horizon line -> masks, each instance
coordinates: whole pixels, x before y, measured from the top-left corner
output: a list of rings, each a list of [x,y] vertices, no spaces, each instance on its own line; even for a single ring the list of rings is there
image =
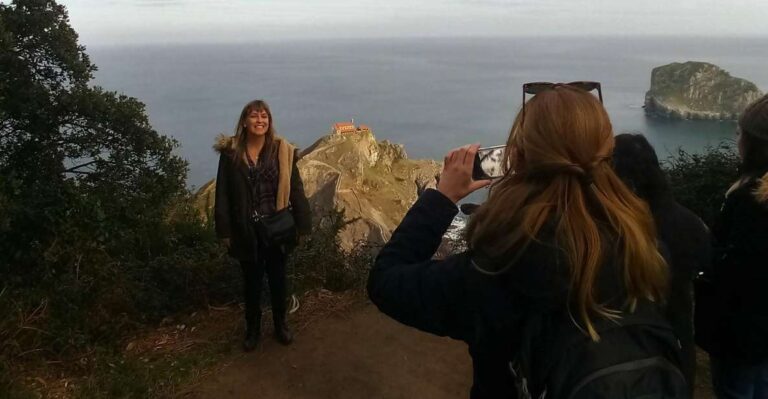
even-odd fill
[[[611,39],[619,41],[625,39],[669,39],[724,40],[768,40],[768,34],[744,35],[711,35],[689,34],[655,34],[591,34],[577,35],[555,34],[514,34],[442,35],[414,35],[392,36],[350,37],[306,37],[268,38],[240,40],[236,39],[228,40],[193,41],[139,41],[88,43],[78,40],[80,45],[88,47],[143,47],[218,45],[234,45],[268,43],[306,43],[329,42],[352,42],[405,41],[422,40],[426,41],[453,40],[493,39],[560,40],[599,39]]]

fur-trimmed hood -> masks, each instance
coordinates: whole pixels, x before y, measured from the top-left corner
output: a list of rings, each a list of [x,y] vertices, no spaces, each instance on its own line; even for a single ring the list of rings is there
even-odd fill
[[[217,153],[232,152],[235,150],[236,144],[234,136],[228,136],[224,134],[220,134],[216,136],[213,148]],[[288,146],[290,150],[294,150],[296,147],[282,137],[275,135],[275,143],[279,146],[284,144]]]
[[[749,185],[753,195],[758,203],[768,205],[768,172],[761,177],[756,178],[752,177],[744,177],[736,181],[729,189],[726,193],[726,197],[737,190],[746,188],[745,186]]]
[[[764,204],[768,204],[768,172],[763,177],[758,180],[757,187],[754,194],[758,202]]]
[[[224,134],[220,134],[216,136],[213,148],[216,152],[221,153],[234,151],[236,143],[235,144],[234,136],[228,136]]]

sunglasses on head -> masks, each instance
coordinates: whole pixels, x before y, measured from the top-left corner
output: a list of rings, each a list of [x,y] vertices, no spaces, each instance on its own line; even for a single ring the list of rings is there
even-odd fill
[[[600,82],[588,81],[573,81],[575,82],[565,83],[539,82],[531,82],[523,84],[522,118],[524,118],[525,114],[526,94],[535,95],[545,91],[567,86],[583,90],[589,92],[594,90],[598,90],[598,97],[602,105],[603,100]]]

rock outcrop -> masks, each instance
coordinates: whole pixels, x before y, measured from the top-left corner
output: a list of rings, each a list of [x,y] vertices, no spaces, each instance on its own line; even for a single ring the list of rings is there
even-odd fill
[[[645,112],[650,115],[681,119],[735,120],[749,104],[763,95],[755,84],[744,79],[731,76],[728,72],[710,63],[689,61],[684,63],[674,63],[654,68],[652,73],[650,90],[645,94]]]
[[[375,246],[386,242],[407,211],[424,189],[435,186],[435,176],[442,166],[434,160],[409,160],[402,145],[390,143],[386,140],[378,142],[371,131],[344,134],[332,134],[321,138],[301,153],[301,158],[298,164],[306,192],[315,216],[327,215],[332,209],[343,210],[345,219],[351,221],[340,234],[342,248],[350,249],[359,241],[364,241]],[[216,183],[210,182],[200,188],[195,202],[201,210],[212,207]]]
[[[370,131],[346,134],[333,134],[320,139],[303,153],[298,165],[315,215],[327,214],[331,209],[344,209],[345,220],[355,220],[340,233],[342,246],[349,250],[359,239],[374,245],[383,244],[416,199],[420,191],[435,184],[435,176],[441,168],[437,162],[429,160],[409,160],[403,146],[386,141],[378,142]]]

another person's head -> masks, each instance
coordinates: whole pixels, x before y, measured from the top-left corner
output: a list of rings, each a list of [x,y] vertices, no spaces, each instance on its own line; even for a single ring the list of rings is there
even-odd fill
[[[273,155],[274,151],[272,144],[274,142],[275,132],[272,114],[268,105],[264,100],[253,100],[245,105],[240,114],[235,130],[235,151],[237,160],[243,160],[245,157],[246,145],[249,139],[253,140],[260,136],[264,136],[264,147],[267,151],[264,152],[268,157]]]
[[[601,266],[611,255],[602,249],[611,250],[617,245],[623,264],[624,281],[630,307],[643,298],[661,300],[667,280],[666,266],[656,247],[654,224],[647,206],[630,191],[614,173],[610,160],[613,153],[614,140],[611,123],[605,110],[596,97],[585,91],[568,86],[560,86],[533,96],[526,104],[524,111],[517,115],[509,136],[506,149],[507,163],[514,170],[495,184],[486,202],[475,213],[468,224],[467,237],[471,248],[491,257],[500,257],[521,250],[532,240],[537,239],[542,228],[551,226],[558,246],[567,257],[571,272],[570,292],[575,303],[579,323],[594,339],[598,337],[591,321],[591,316],[610,317],[615,313],[597,301],[595,284]],[[601,226],[607,226],[610,236],[606,237]]]
[[[747,107],[741,116],[738,121],[738,136],[737,140],[739,153],[742,160],[742,174],[747,175],[753,175],[759,173],[765,173],[768,168],[768,95],[765,95]]]
[[[670,195],[670,186],[662,169],[655,151],[644,135],[639,134],[620,134],[615,137],[615,147],[613,153],[613,164],[616,172],[626,185],[630,188],[641,198],[645,200],[653,207],[657,201],[666,196]]]

